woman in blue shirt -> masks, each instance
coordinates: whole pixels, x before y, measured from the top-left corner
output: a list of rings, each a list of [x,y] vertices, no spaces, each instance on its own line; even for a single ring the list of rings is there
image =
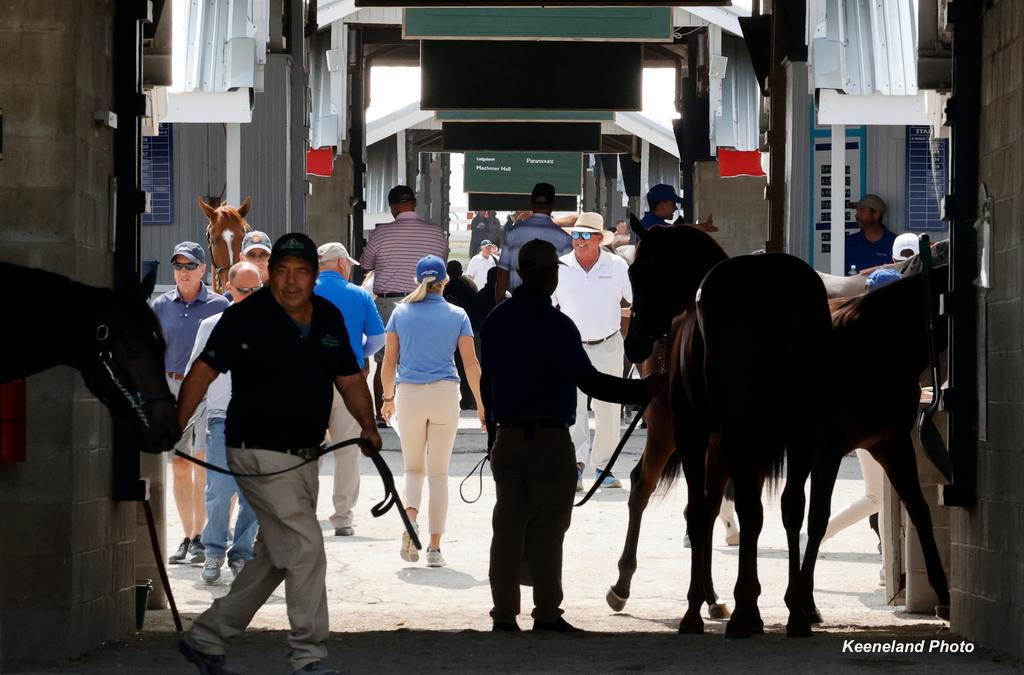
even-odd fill
[[[454,352],[458,348],[476,404],[479,418],[484,425],[485,415],[479,389],[480,369],[474,346],[473,333],[466,311],[446,302],[442,294],[447,281],[445,261],[429,254],[418,262],[416,272],[417,288],[397,305],[386,327],[385,352],[382,367],[383,398],[382,415],[389,420],[398,409],[397,429],[400,437],[405,466],[405,502],[410,519],[416,524],[425,477],[429,485],[429,518],[430,540],[426,553],[428,567],[442,567],[445,562],[440,550],[440,541],[444,528],[448,503],[448,467],[458,429],[460,410],[460,380],[454,360]],[[408,562],[418,561],[418,554],[408,534],[403,534],[401,557]]]

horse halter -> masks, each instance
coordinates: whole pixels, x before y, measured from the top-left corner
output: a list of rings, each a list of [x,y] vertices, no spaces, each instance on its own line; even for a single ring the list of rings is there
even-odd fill
[[[139,390],[130,374],[115,361],[109,346],[110,336],[110,329],[107,323],[99,323],[96,328],[95,336],[98,349],[97,359],[106,372],[111,382],[127,403],[132,412],[136,415],[145,429],[149,430],[151,426],[144,407],[146,403],[163,400],[175,401],[174,396],[169,393],[163,393],[143,392]],[[111,402],[100,395],[101,400],[108,404]]]

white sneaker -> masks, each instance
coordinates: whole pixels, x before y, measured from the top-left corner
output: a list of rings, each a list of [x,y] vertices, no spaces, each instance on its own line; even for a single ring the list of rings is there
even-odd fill
[[[419,553],[407,531],[403,531],[402,536],[402,547],[401,545],[400,555],[403,560],[407,562],[417,562],[419,558]],[[419,534],[418,525],[413,522],[413,528],[417,535]]]
[[[440,550],[428,547],[426,554],[427,566],[437,568],[446,566],[446,562]]]

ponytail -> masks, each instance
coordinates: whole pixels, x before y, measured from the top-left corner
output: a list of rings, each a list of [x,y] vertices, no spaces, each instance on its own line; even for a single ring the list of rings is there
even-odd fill
[[[446,279],[438,280],[433,276],[425,276],[416,288],[409,294],[400,301],[405,304],[411,304],[421,302],[426,298],[429,292],[433,292],[443,288],[446,283]]]

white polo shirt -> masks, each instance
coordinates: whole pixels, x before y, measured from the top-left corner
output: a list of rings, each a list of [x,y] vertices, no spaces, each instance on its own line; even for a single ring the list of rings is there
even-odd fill
[[[628,264],[620,257],[601,249],[599,259],[588,272],[581,268],[574,251],[559,258],[566,266],[559,266],[559,282],[552,300],[576,325],[583,341],[601,340],[612,335],[620,330],[621,312],[621,299],[632,304],[632,290],[628,275]]]
[[[476,285],[478,290],[483,288],[487,281],[487,277],[489,270],[497,265],[497,258],[492,254],[486,258],[479,253],[474,256],[470,260],[467,268],[465,274],[473,279]]]

